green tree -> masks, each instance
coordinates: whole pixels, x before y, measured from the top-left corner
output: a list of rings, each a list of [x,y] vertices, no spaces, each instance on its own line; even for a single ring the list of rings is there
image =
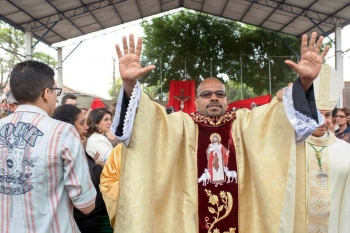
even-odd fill
[[[140,79],[141,82],[152,86],[157,84],[162,76],[163,91],[168,90],[170,80],[181,80],[188,79],[195,80],[198,85],[203,78],[212,76],[217,77],[221,74],[226,74],[230,80],[240,82],[242,69],[242,81],[249,87],[253,88],[254,92],[259,95],[269,90],[269,59],[271,73],[272,93],[296,78],[295,74],[288,66],[284,64],[284,60],[292,58],[296,61],[296,55],[287,47],[289,46],[295,51],[299,51],[299,40],[293,37],[242,24],[221,18],[185,10],[175,14],[153,19],[152,21],[144,21],[142,25],[145,35],[143,39],[144,48],[142,60],[144,65],[154,64],[158,67],[154,71]],[[284,58],[276,57],[281,55],[288,55]]]
[[[25,60],[25,37],[24,33],[20,31],[13,28],[1,21],[0,22],[0,57],[1,55],[0,64],[0,94],[2,94],[4,88],[5,88],[9,78],[9,75],[16,64]],[[53,67],[57,66],[56,60],[51,56],[43,52],[33,52],[33,59],[43,62]],[[34,43],[37,41],[35,40],[32,42]]]
[[[258,96],[254,93],[253,88],[247,87],[247,85],[245,84],[243,84],[243,88],[242,90],[241,84],[231,80],[226,82],[225,83],[225,90],[227,94],[228,101],[229,103],[243,99],[252,98]],[[240,97],[242,96],[243,98]]]
[[[115,83],[116,83],[114,88],[114,85],[112,81],[111,86],[111,87],[108,91],[109,96],[114,100],[118,100],[118,98],[121,86],[122,86],[122,80],[119,76],[117,79],[116,77]]]

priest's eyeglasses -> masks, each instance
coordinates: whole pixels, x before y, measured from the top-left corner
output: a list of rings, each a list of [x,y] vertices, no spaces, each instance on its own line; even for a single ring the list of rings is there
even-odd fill
[[[198,97],[196,98],[201,97],[205,99],[207,99],[211,98],[213,93],[217,96],[216,97],[221,99],[222,98],[226,97],[226,93],[223,91],[214,91],[216,92],[209,91],[205,91],[203,92],[197,96]]]

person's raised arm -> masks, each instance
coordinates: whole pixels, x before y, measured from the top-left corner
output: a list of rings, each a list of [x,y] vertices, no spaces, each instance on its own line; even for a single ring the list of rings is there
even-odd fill
[[[330,48],[328,45],[321,54],[319,54],[321,49],[324,37],[320,36],[316,44],[315,45],[317,33],[313,31],[308,46],[307,39],[307,35],[302,35],[301,52],[301,57],[299,63],[297,64],[290,60],[286,60],[285,63],[287,64],[298,74],[305,93],[308,92],[313,82],[317,77],[320,72],[323,61]]]
[[[129,138],[131,134],[133,126],[133,122],[136,115],[136,110],[138,106],[139,102],[141,98],[141,90],[140,85],[136,83],[139,78],[155,68],[154,64],[146,67],[141,66],[140,58],[142,47],[142,38],[138,38],[137,43],[135,49],[134,37],[131,33],[129,36],[129,45],[128,45],[126,36],[122,40],[123,46],[123,50],[121,50],[120,46],[116,44],[116,51],[118,56],[119,62],[119,69],[120,73],[123,83],[120,93],[112,126],[111,127],[112,133],[114,133],[118,140],[122,142],[126,145],[128,145]],[[123,124],[126,120],[127,124]]]
[[[296,132],[296,141],[300,142],[306,139],[323,121],[322,117],[317,110],[315,100],[313,82],[319,75],[324,58],[329,50],[329,46],[327,46],[321,54],[320,52],[322,45],[323,38],[321,35],[316,44],[317,33],[313,31],[308,45],[307,36],[303,34],[301,46],[301,56],[300,60],[297,64],[290,60],[286,60],[285,63],[289,65],[299,76],[294,82],[292,87],[286,88],[284,89],[283,98],[284,107],[288,118]]]
[[[141,66],[140,58],[142,47],[142,37],[138,38],[136,48],[135,47],[134,37],[131,33],[129,36],[129,44],[128,46],[127,39],[125,36],[122,38],[123,48],[123,54],[118,43],[116,46],[116,51],[118,56],[119,62],[119,69],[120,73],[123,83],[125,93],[128,98],[130,98],[133,90],[138,79],[140,77],[146,74],[155,68],[154,64],[146,67]]]

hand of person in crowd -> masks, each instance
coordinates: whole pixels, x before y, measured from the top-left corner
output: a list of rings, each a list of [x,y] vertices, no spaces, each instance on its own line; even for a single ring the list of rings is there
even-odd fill
[[[276,92],[276,96],[277,100],[281,102],[283,99],[284,90],[286,87],[283,88]],[[287,87],[289,87],[293,85],[293,83],[288,83],[288,86]]]
[[[95,162],[95,164],[98,159],[100,155],[101,154],[97,151],[95,154],[94,158]]]
[[[105,164],[105,162],[103,161],[95,161],[95,164],[98,164],[102,166],[102,168]]]
[[[136,83],[138,78],[146,74],[155,68],[154,64],[146,67],[142,67],[140,62],[140,58],[142,47],[142,39],[140,36],[137,41],[136,49],[135,50],[134,37],[132,33],[129,36],[129,46],[126,39],[125,35],[122,40],[123,44],[123,54],[118,44],[116,46],[116,50],[119,60],[119,69],[121,77],[123,81],[124,90],[128,97],[130,97],[133,89]]]
[[[90,107],[89,109],[85,116],[85,119],[88,119],[89,115],[92,110]]]
[[[320,36],[315,46],[317,34],[316,32],[313,32],[308,45],[307,40],[307,35],[302,35],[301,52],[301,57],[299,63],[297,64],[290,60],[286,60],[285,63],[289,65],[300,77],[305,92],[308,91],[312,84],[312,83],[317,77],[319,73],[324,59],[329,50],[330,46],[327,46],[321,54],[319,54],[321,49],[324,37]]]

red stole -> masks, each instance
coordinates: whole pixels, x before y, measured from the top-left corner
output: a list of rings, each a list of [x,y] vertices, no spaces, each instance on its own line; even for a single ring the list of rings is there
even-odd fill
[[[229,232],[233,232],[238,233],[238,182],[236,158],[234,145],[231,133],[232,124],[235,119],[235,113],[228,111],[223,116],[217,117],[205,117],[196,112],[190,115],[199,128],[197,155],[198,198],[199,233],[214,232],[215,229],[218,229],[220,233]]]

